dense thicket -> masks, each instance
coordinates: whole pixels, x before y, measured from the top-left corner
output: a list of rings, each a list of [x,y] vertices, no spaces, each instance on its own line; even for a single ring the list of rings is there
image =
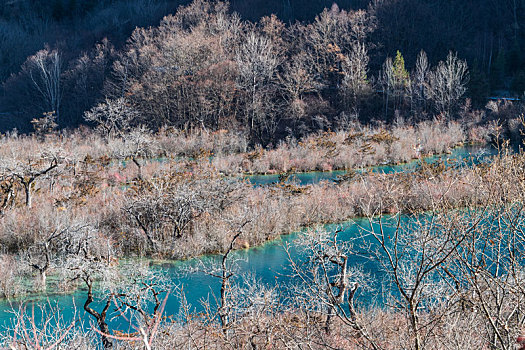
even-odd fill
[[[362,349],[513,349],[525,343],[524,234],[525,153],[511,153],[505,138],[519,139],[523,137],[525,104],[518,99],[487,99],[490,93],[519,96],[525,91],[522,53],[525,0],[438,1],[434,0],[341,0],[339,6],[323,0],[242,1],[122,0],[9,0],[0,8],[1,100],[0,129],[19,128],[32,134],[22,136],[15,130],[0,136],[0,300],[39,292],[76,290],[84,295],[83,308],[94,323],[84,323],[76,316],[68,326],[60,308],[42,308],[42,323],[21,302],[9,331],[0,324],[0,347],[32,349],[65,347],[80,349],[108,348],[203,349],[327,348]],[[253,277],[239,276],[232,250],[254,246],[305,227],[293,243],[301,255],[290,254],[294,247],[286,245],[291,283],[263,286]],[[219,280],[221,293],[202,301],[204,311],[196,314],[184,299],[184,286],[177,286],[159,270],[150,269],[136,257],[182,259],[210,253],[222,254],[219,264],[205,258],[185,272],[199,271]],[[445,153],[465,143],[494,144],[500,153],[482,164],[474,159],[428,163],[421,157]],[[291,174],[312,171],[347,170],[335,179],[302,186]],[[328,232],[318,225],[356,219],[358,233],[345,237],[343,231]],[[364,168],[419,159],[417,167],[388,174]],[[165,303],[170,292],[181,297],[180,315],[165,318]],[[250,183],[247,174],[278,174],[278,180],[266,185]],[[378,297],[365,308],[354,298],[359,290]],[[122,334],[112,322],[122,318],[137,332]],[[376,263],[384,277],[366,273],[368,262]],[[364,264],[352,260],[366,256]]]
[[[83,122],[83,113],[93,108],[102,108],[118,99],[136,112],[135,124],[147,123],[150,128],[166,125],[184,128],[199,126],[208,129],[230,128],[243,130],[249,134],[252,142],[266,144],[290,135],[299,136],[321,129],[335,129],[352,115],[367,120],[395,120],[400,117],[423,119],[442,114],[448,117],[457,117],[465,97],[470,97],[474,107],[484,107],[490,93],[519,96],[524,92],[523,19],[519,14],[525,6],[522,0],[461,2],[401,0],[367,1],[339,1],[339,7],[328,1],[309,1],[308,6],[298,1],[233,1],[229,4],[199,0],[185,7],[177,8],[183,1],[80,1],[56,0],[50,2],[28,1],[6,1],[0,12],[1,79],[3,84],[1,129],[15,128],[31,131],[30,119],[55,111],[59,127],[74,127]],[[445,79],[452,76],[456,85],[452,85]]]
[[[423,149],[452,146],[466,136],[461,125],[437,125],[424,122],[417,127],[401,126],[391,135],[384,130],[354,129],[270,151],[239,153],[245,144],[242,137],[220,133],[187,136],[158,133],[149,143],[150,155],[166,154],[164,161],[140,159],[142,166],[126,166],[112,158],[124,153],[129,139],[104,140],[92,133],[70,135],[66,138],[48,135],[46,139],[13,136],[1,138],[0,247],[0,297],[10,297],[32,291],[69,291],[79,287],[80,304],[93,322],[87,322],[79,309],[71,319],[65,318],[63,305],[29,309],[30,305],[21,302],[10,323],[0,333],[0,346],[14,348],[100,348],[137,349],[141,343],[153,349],[268,349],[310,348],[315,349],[514,349],[522,341],[525,270],[521,258],[524,246],[523,215],[525,154],[509,154],[504,146],[489,163],[467,166],[421,162],[421,167],[404,173],[348,173],[334,182],[300,185],[284,181],[258,188],[237,177],[226,177],[214,170],[215,161],[210,165],[209,152],[196,156],[195,152],[205,146],[219,158],[238,157],[251,167],[277,157],[284,165],[295,151],[308,160],[319,153],[326,160],[339,157],[366,162],[380,161],[381,150],[390,150],[389,158],[403,157],[417,139],[432,135]],[[343,221],[356,216],[357,232],[329,232],[319,226],[303,231],[292,244],[301,254],[289,254],[288,273],[295,283],[266,284],[241,273],[232,249],[258,245],[279,234],[319,223]],[[138,260],[122,259],[132,256],[187,257],[209,252],[222,252],[222,259],[205,259],[185,272],[207,274],[215,278],[222,291],[202,301],[204,310],[198,313],[184,301],[185,286],[175,284],[164,272]],[[181,299],[180,313],[172,317],[164,304],[168,297]],[[23,186],[33,177],[29,190],[34,201],[24,200]],[[376,264],[377,271],[359,264]]]

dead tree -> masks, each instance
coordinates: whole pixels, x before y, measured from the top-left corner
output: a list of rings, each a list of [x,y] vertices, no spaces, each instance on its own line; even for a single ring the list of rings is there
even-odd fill
[[[129,320],[133,314],[139,316],[148,329],[153,328],[158,318],[163,311],[163,305],[174,287],[172,280],[164,273],[160,271],[151,269],[147,264],[141,264],[133,263],[126,266],[121,266],[119,277],[120,282],[115,286],[114,295],[114,299],[117,309],[121,311],[121,316],[129,315]]]
[[[106,101],[101,103],[94,107],[89,111],[85,112],[84,119],[88,122],[96,124],[96,127],[100,134],[108,139],[117,136],[122,136],[131,131],[133,125],[140,116],[139,113],[132,108],[127,100],[123,98],[119,98],[114,100],[106,99]]]
[[[29,266],[38,272],[38,279],[36,285],[39,291],[46,291],[46,285],[48,270],[53,267],[59,265],[64,257],[64,246],[68,240],[67,236],[76,234],[88,226],[84,224],[71,224],[70,218],[54,215],[46,220],[39,217],[39,227],[36,236],[36,242],[31,246],[27,250],[25,257]]]
[[[206,304],[207,314],[211,322],[218,317],[222,331],[227,341],[230,336],[230,331],[234,322],[232,319],[236,311],[235,303],[236,299],[232,297],[235,287],[232,283],[231,279],[235,276],[238,265],[236,261],[231,259],[231,254],[234,250],[236,241],[241,236],[244,226],[250,221],[244,220],[239,226],[235,232],[224,254],[221,256],[219,265],[213,263],[210,265],[206,264],[201,261],[199,266],[189,272],[200,272],[219,279],[220,283],[220,293],[216,312],[211,311],[212,307]]]
[[[37,159],[28,159],[27,162],[13,160],[4,165],[3,173],[11,176],[17,179],[24,189],[25,199],[25,205],[30,208],[32,204],[32,189],[36,180],[52,171],[54,169],[58,167],[59,163],[59,159],[57,155],[47,155],[43,154]]]
[[[117,269],[111,257],[113,253],[111,247],[107,242],[107,239],[91,226],[87,224],[80,227],[82,228],[75,230],[69,230],[67,235],[62,238],[62,247],[63,261],[59,265],[67,279],[71,282],[80,281],[85,284],[87,291],[86,299],[83,308],[89,314],[95,319],[98,329],[104,334],[109,334],[109,327],[107,321],[108,312],[113,300],[114,296],[111,286],[117,283]],[[98,281],[104,282],[100,288],[100,293],[102,294],[103,306],[101,311],[96,311],[91,305],[95,301],[94,294],[94,283]],[[113,347],[112,341],[104,335],[102,335],[102,343],[105,349]]]
[[[43,112],[55,112],[58,122],[60,118],[60,110],[62,98],[62,88],[61,84],[62,62],[61,57],[57,50],[50,50],[47,48],[37,52],[34,56],[29,57],[22,68],[30,78],[33,87],[40,96],[42,103]]]
[[[466,61],[459,59],[456,54],[450,52],[445,61],[440,62],[436,68],[429,75],[427,86],[427,91],[429,98],[433,101],[437,111],[450,118],[455,108],[467,90],[467,84],[469,79],[468,72],[468,67]]]
[[[105,349],[111,348],[114,345],[108,336],[110,334],[109,327],[106,320],[108,311],[112,302],[113,296],[111,293],[108,297],[100,313],[96,311],[89,305],[94,302],[93,293],[93,280],[91,276],[85,274],[82,278],[88,288],[86,300],[84,304],[84,310],[92,316],[94,317],[101,333],[102,343]]]
[[[304,233],[298,241],[300,251],[306,253],[306,261],[302,262],[295,260],[292,256],[288,246],[286,249],[292,270],[292,276],[302,282],[295,289],[295,302],[307,312],[315,314],[325,314],[324,332],[330,336],[332,320],[336,317],[356,332],[363,342],[374,349],[378,349],[376,343],[359,320],[354,304],[354,297],[360,283],[364,283],[364,276],[357,270],[349,265],[349,260],[352,242],[338,239],[339,230],[332,234],[321,228],[315,228]]]
[[[75,327],[78,321],[77,312],[75,307],[72,319],[69,323],[64,322],[62,313],[58,305],[49,304],[39,305],[36,313],[34,303],[28,311],[28,304],[22,303],[17,310],[13,310],[14,318],[12,326],[0,334],[0,347],[7,349],[30,349],[51,350],[69,348],[86,348],[90,342],[85,340],[87,335],[82,333],[80,329]]]
[[[36,245],[28,249],[27,254],[27,259],[30,266],[38,272],[38,276],[37,287],[40,290],[45,291],[46,287],[47,277],[47,272],[51,265],[52,256],[51,247],[50,247],[54,240],[58,238],[64,231],[55,230],[39,244]]]

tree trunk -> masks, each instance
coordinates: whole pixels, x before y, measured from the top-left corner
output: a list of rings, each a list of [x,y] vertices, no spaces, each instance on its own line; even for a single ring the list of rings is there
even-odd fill
[[[31,191],[31,182],[25,182],[23,183],[25,194],[25,203],[26,207],[30,208],[32,204]]]
[[[97,323],[101,332],[104,334],[109,334],[109,327],[105,321],[106,320],[102,320],[98,321],[97,319]],[[103,335],[101,335],[102,343],[104,348],[107,349],[111,348],[113,347],[113,343],[111,341],[107,336]]]
[[[227,338],[228,335],[229,317],[228,312],[227,291],[229,280],[228,282],[229,277],[227,276],[227,272],[225,264],[225,260],[223,260],[223,274],[221,282],[220,297],[221,295],[220,304],[219,315],[223,332]]]
[[[332,317],[333,313],[333,308],[331,307],[329,307],[328,313],[326,319],[324,329],[326,334],[328,335],[330,334]]]
[[[131,159],[132,159],[133,163],[137,166],[138,170],[138,174],[137,175],[140,180],[142,179],[142,167],[137,158],[133,156]]]
[[[111,334],[110,333],[108,324],[106,322],[106,318],[107,312],[111,304],[112,296],[109,297],[103,310],[100,314],[89,306],[94,301],[92,291],[92,282],[86,282],[88,289],[88,295],[86,301],[84,305],[84,310],[95,318],[98,326],[101,333],[101,338],[104,349],[109,349],[113,347],[113,343],[112,342],[107,335]]]
[[[46,291],[47,273],[46,269],[39,269],[39,274],[37,283],[37,287],[39,291]]]
[[[414,340],[415,350],[420,350],[421,348],[421,341],[419,333],[418,324],[416,305],[411,304],[410,307],[410,317],[411,327],[414,333]]]

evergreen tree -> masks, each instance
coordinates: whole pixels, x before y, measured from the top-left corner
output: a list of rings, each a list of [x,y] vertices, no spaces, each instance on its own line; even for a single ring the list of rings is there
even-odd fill
[[[408,72],[405,67],[405,63],[404,58],[399,50],[396,52],[396,57],[393,62],[391,68],[392,87],[392,91],[394,106],[394,111],[403,109],[404,104],[407,90],[410,85],[410,77]]]
[[[404,58],[399,50],[396,52],[396,57],[393,63],[393,68],[392,66],[393,71],[394,83],[397,89],[403,89],[409,86],[410,82],[409,74],[405,67],[405,63]]]

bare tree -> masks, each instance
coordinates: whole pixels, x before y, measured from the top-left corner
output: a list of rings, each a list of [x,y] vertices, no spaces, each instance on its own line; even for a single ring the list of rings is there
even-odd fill
[[[149,130],[144,126],[142,125],[132,129],[125,133],[121,133],[121,138],[110,140],[108,145],[111,149],[112,157],[123,160],[130,160],[137,166],[138,172],[138,178],[142,179],[142,172],[143,162],[157,154],[157,143]]]
[[[146,349],[151,349],[152,343],[159,332],[159,328],[165,308],[167,299],[172,287],[172,282],[161,273],[155,272],[145,266],[133,266],[122,266],[115,269],[113,276],[108,278],[107,274],[98,275],[97,270],[91,270],[92,275],[88,270],[84,271],[82,278],[88,288],[87,298],[83,308],[96,320],[97,328],[93,327],[94,331],[100,334],[104,348],[112,348],[115,340],[130,342],[141,341]],[[138,335],[125,335],[121,332],[111,332],[106,320],[112,304],[115,308],[115,317],[120,318],[131,327],[137,330]],[[103,309],[99,312],[90,305],[95,302],[93,284],[97,275],[102,280],[102,290],[98,290],[99,298],[103,303]]]
[[[352,49],[348,57],[345,57],[343,64],[343,74],[342,87],[343,95],[346,101],[346,107],[356,107],[359,98],[369,91],[370,86],[367,78],[369,57],[365,45],[361,43],[357,43],[351,47]]]
[[[494,172],[492,176],[487,177],[483,185],[491,195],[488,199],[482,222],[461,248],[456,251],[453,265],[449,272],[454,279],[456,288],[461,291],[462,309],[476,313],[484,331],[481,335],[486,343],[493,349],[514,349],[518,338],[523,335],[523,328],[525,324],[525,288],[525,270],[522,259],[525,243],[523,193],[525,186],[523,179],[523,158],[505,154],[494,158],[491,167]],[[465,219],[457,225],[465,226]]]
[[[283,72],[278,77],[283,96],[287,103],[294,117],[299,118],[304,116],[306,112],[305,110],[306,104],[304,97],[309,94],[319,93],[321,85],[317,83],[311,67],[310,68],[302,55],[296,55],[285,61],[283,65]]]
[[[22,288],[20,279],[23,275],[21,267],[17,257],[11,254],[0,254],[0,297],[8,299],[16,295],[20,292]]]
[[[120,136],[130,131],[132,127],[137,121],[139,114],[130,104],[125,98],[119,98],[112,100],[107,98],[105,102],[99,104],[84,114],[84,119],[89,122],[96,124],[96,127],[102,135],[107,137]]]
[[[114,294],[109,286],[113,286],[118,277],[118,272],[111,255],[112,255],[111,246],[107,245],[106,247],[100,242],[105,239],[98,235],[92,227],[87,226],[84,230],[81,230],[71,235],[65,240],[64,251],[65,257],[63,261],[60,265],[66,277],[70,281],[80,281],[86,286],[86,299],[83,306],[84,310],[95,319],[98,328],[102,335],[102,345],[107,349],[113,346],[112,340],[104,334],[110,334],[109,327],[107,319],[109,310],[114,298]],[[94,283],[102,280],[102,283],[99,299],[102,301],[102,307],[100,311],[95,310],[92,305],[95,300],[95,294]]]
[[[437,111],[444,114],[448,117],[452,117],[455,108],[467,89],[468,78],[468,67],[466,61],[459,59],[456,54],[450,52],[445,61],[441,61],[435,69],[429,74],[428,83],[428,96],[433,102]]]
[[[45,291],[47,287],[47,276],[49,271],[58,267],[68,258],[68,245],[71,241],[72,237],[82,234],[82,231],[88,228],[87,224],[72,218],[68,213],[60,211],[53,210],[51,215],[40,215],[34,218],[34,224],[30,226],[33,232],[30,233],[33,241],[22,253],[21,260],[26,263],[38,273],[35,285],[38,291]]]
[[[119,281],[113,286],[114,300],[121,312],[121,316],[125,316],[129,319],[136,319],[150,329],[155,325],[159,316],[162,312],[161,307],[167,297],[175,287],[171,279],[162,270],[150,268],[146,263],[141,264],[131,263],[123,264],[119,267]]]
[[[10,349],[33,349],[46,350],[63,349],[64,347],[80,349],[89,349],[94,345],[90,340],[91,335],[84,332],[80,318],[77,313],[76,305],[74,308],[71,320],[66,322],[62,311],[59,305],[54,305],[50,303],[39,305],[35,312],[35,304],[31,305],[30,311],[28,308],[28,304],[22,303],[17,310],[13,310],[14,317],[12,325],[5,331],[0,334],[0,344],[3,348]]]
[[[425,52],[421,51],[418,55],[416,62],[415,70],[413,73],[412,83],[410,87],[411,89],[412,107],[413,113],[417,113],[425,110],[425,103],[428,97],[426,92],[428,76],[429,76],[429,65],[427,56]]]
[[[140,184],[134,193],[130,193],[130,198],[124,210],[137,225],[143,233],[154,252],[163,253],[173,252],[178,240],[182,239],[191,234],[195,223],[201,216],[214,215],[223,215],[223,212],[239,199],[243,198],[243,185],[237,182],[213,177],[201,177],[187,178],[176,173],[168,173],[162,178]]]
[[[219,263],[205,263],[201,261],[199,265],[192,272],[201,272],[216,278],[220,280],[220,293],[216,300],[217,303],[216,312],[213,312],[213,306],[207,303],[205,307],[209,321],[213,322],[216,317],[219,321],[223,333],[227,342],[234,331],[234,326],[239,320],[241,316],[240,307],[241,301],[239,297],[241,295],[239,286],[233,282],[234,277],[238,274],[239,266],[239,258],[232,258],[231,255],[236,247],[236,242],[242,234],[244,226],[248,224],[249,220],[244,220],[236,229],[224,254],[220,255]]]
[[[45,291],[47,284],[47,272],[52,266],[54,258],[51,245],[68,229],[62,230],[59,228],[53,230],[46,235],[39,233],[38,236],[43,238],[41,241],[28,248],[26,254],[26,258],[29,265],[38,272],[38,278],[36,286],[39,291]]]
[[[511,210],[502,209],[499,213],[495,212],[488,215],[488,217],[493,217],[495,225],[486,225],[481,229],[476,231],[464,249],[458,251],[457,265],[459,273],[453,275],[458,283],[465,283],[467,287],[462,296],[463,308],[469,308],[476,311],[483,321],[484,326],[487,331],[483,338],[493,349],[515,349],[516,339],[520,336],[525,323],[525,314],[523,310],[525,303],[524,295],[525,271],[521,265],[517,253],[523,248],[524,240],[522,229],[511,222],[523,221],[523,218],[517,216],[512,210],[523,210],[515,205]]]
[[[42,112],[54,112],[57,117],[57,122],[60,122],[60,111],[62,96],[61,78],[62,68],[62,64],[61,57],[57,49],[51,50],[47,48],[39,51],[35,55],[28,58],[23,67],[30,78],[33,85],[42,100]]]
[[[299,284],[293,287],[295,296],[299,307],[310,313],[318,313],[325,315],[324,330],[326,334],[330,335],[333,318],[337,318],[356,332],[362,346],[380,349],[361,321],[354,305],[354,298],[360,284],[365,284],[365,278],[360,270],[350,264],[352,256],[352,241],[347,241],[338,237],[339,229],[333,234],[319,227],[310,230],[300,236],[298,244],[299,248],[304,254],[306,261],[302,262],[293,259],[288,246],[287,248],[288,258],[291,264],[292,276],[298,280]]]
[[[0,171],[6,176],[10,176],[17,180],[23,187],[25,195],[25,205],[30,208],[32,204],[32,192],[36,180],[46,175],[59,166],[59,162],[62,160],[58,152],[49,151],[51,152],[42,152],[35,157],[30,157],[26,160],[22,159],[4,159],[2,164],[0,166]]]
[[[132,324],[131,325],[137,332],[137,334],[125,335],[112,335],[108,333],[104,333],[96,328],[95,331],[100,334],[100,335],[109,339],[118,340],[124,342],[128,342],[134,346],[138,342],[143,344],[146,350],[151,350],[154,341],[161,331],[160,326],[163,320],[163,315],[169,293],[167,293],[162,302],[159,301],[157,292],[153,290],[155,294],[156,304],[154,313],[151,317],[151,321],[145,325],[136,326]],[[124,312],[118,304],[116,310],[123,312],[119,315],[125,318],[123,314]],[[127,304],[126,307],[136,309],[135,306]]]
[[[393,64],[392,60],[389,56],[383,64],[382,69],[380,73],[380,83],[382,86],[384,99],[384,103],[385,109],[384,118],[387,119],[388,117],[388,111],[390,99],[394,92],[395,86],[395,80],[393,72]]]
[[[258,134],[259,139],[262,135],[262,130],[271,134],[275,131],[276,123],[274,112],[271,107],[273,103],[271,93],[271,89],[273,82],[276,77],[276,69],[279,63],[278,58],[272,43],[268,38],[251,31],[247,35],[245,41],[236,54],[236,59],[239,75],[238,85],[247,92],[246,109],[246,116],[252,132]]]

